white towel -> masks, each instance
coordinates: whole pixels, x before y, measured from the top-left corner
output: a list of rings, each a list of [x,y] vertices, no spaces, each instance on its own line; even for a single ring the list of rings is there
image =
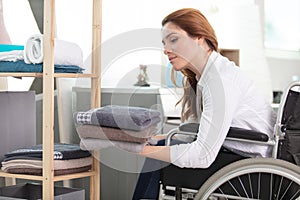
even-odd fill
[[[15,62],[19,60],[23,60],[23,50],[11,50],[13,51],[0,52],[0,61],[8,61]]]
[[[83,56],[81,48],[76,44],[71,42],[66,41],[57,39],[55,39],[54,42],[54,64],[59,65],[73,65],[81,67],[83,66]],[[40,34],[36,35],[30,36],[26,43],[24,50],[24,59],[25,63],[30,64],[35,64],[42,63],[43,61],[43,35]]]

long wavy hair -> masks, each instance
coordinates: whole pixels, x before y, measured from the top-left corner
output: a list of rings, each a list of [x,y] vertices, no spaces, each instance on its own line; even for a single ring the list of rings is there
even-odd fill
[[[162,21],[162,26],[169,22],[171,22],[175,24],[187,33],[191,37],[203,37],[211,50],[218,51],[218,42],[214,30],[206,18],[199,10],[191,8],[184,8],[171,13],[165,17]],[[196,94],[197,82],[195,73],[188,69],[180,70],[184,76],[182,83],[184,91],[182,98],[178,101],[176,105],[177,105],[181,102],[182,103],[181,120],[184,121],[191,117],[193,118],[197,118],[196,101]],[[176,85],[175,76],[175,71],[176,70],[172,69],[171,78],[172,82]]]

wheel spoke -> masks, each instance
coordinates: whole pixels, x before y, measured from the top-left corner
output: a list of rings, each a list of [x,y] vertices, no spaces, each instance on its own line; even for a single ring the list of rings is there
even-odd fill
[[[223,194],[226,199],[227,200],[229,199],[225,196],[225,195],[221,188],[218,188],[222,194]],[[212,193],[212,195],[213,195],[213,194]]]
[[[282,185],[283,177],[281,177],[279,187],[277,193],[276,199],[278,200],[280,193]]]
[[[239,176],[238,178],[240,183],[242,187],[247,198],[249,198],[248,194],[241,179],[240,178]]]
[[[293,182],[291,180],[290,183],[283,194],[280,199],[281,200],[285,197],[286,194]]]
[[[251,178],[250,174],[248,174],[249,186],[250,186],[251,198],[253,198],[253,192],[252,185]]]
[[[270,187],[269,199],[272,200],[273,196],[272,198],[273,194],[272,196],[273,192],[272,193],[273,185],[273,174],[271,174],[270,177],[270,185],[269,183]]]
[[[241,197],[241,196],[236,189],[233,184],[229,181],[228,182],[233,190],[234,190],[239,197]]]
[[[214,197],[225,197],[226,199],[230,198],[228,199],[237,200],[246,200],[244,199],[251,200],[260,200],[258,199],[248,198],[237,196],[231,195],[227,195],[216,193],[212,193],[211,196]]]
[[[296,198],[299,199],[299,196],[298,195],[300,195],[300,190],[298,188],[298,190],[293,196],[291,199],[296,199]],[[296,197],[298,196],[298,198]]]

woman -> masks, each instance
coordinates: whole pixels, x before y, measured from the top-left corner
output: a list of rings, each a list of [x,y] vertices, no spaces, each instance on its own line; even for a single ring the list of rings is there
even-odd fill
[[[196,140],[189,143],[166,146],[146,146],[141,155],[151,158],[171,163],[180,167],[199,168],[208,168],[214,161],[222,145],[231,150],[241,155],[254,157],[258,156],[263,157],[269,157],[271,153],[270,147],[262,145],[256,145],[237,142],[224,142],[227,134],[230,127],[237,127],[255,130],[268,134],[272,139],[273,135],[273,127],[275,123],[275,116],[271,107],[264,97],[259,93],[252,80],[242,73],[239,67],[218,53],[218,42],[214,31],[206,18],[199,10],[188,8],[175,11],[164,18],[162,22],[162,40],[164,47],[164,52],[168,57],[175,71],[181,71],[185,78],[183,84],[184,90],[184,94],[180,102],[182,103],[182,121],[192,120],[200,122],[199,129]],[[150,185],[141,185],[140,182],[146,182],[141,174],[133,199],[146,198],[156,198],[157,193],[152,190],[157,190],[157,186]],[[151,191],[152,195],[144,194]],[[153,176],[149,178],[153,181]]]

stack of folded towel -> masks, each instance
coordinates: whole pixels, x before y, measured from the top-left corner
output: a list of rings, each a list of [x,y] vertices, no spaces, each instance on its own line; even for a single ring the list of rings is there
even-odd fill
[[[89,151],[85,151],[80,149],[79,145],[73,144],[65,144],[55,143],[54,146],[54,175],[62,175],[87,171],[91,169],[92,161],[92,157]],[[18,149],[5,154],[5,159],[1,162],[2,166],[1,168],[4,172],[11,173],[23,174],[38,175],[42,175],[43,164],[42,157],[42,145],[37,145],[31,147]]]
[[[84,150],[99,150],[103,148],[112,147],[112,146],[131,152],[138,153],[142,151],[145,145],[149,143],[152,144],[156,142],[150,138],[157,133],[157,127],[161,120],[160,112],[157,110],[138,107],[110,105],[90,110],[86,112],[78,112],[74,113],[74,120],[77,132],[81,140],[80,143],[80,147]]]
[[[42,63],[43,63],[44,54],[43,49],[43,35],[40,34],[29,37],[25,45],[26,46],[5,44],[0,44],[0,63],[0,72],[13,72],[17,71],[22,72],[42,72],[43,67]],[[81,48],[77,44],[63,40],[55,39],[54,42],[54,71],[58,73],[82,73],[84,69],[83,68],[83,54]]]

